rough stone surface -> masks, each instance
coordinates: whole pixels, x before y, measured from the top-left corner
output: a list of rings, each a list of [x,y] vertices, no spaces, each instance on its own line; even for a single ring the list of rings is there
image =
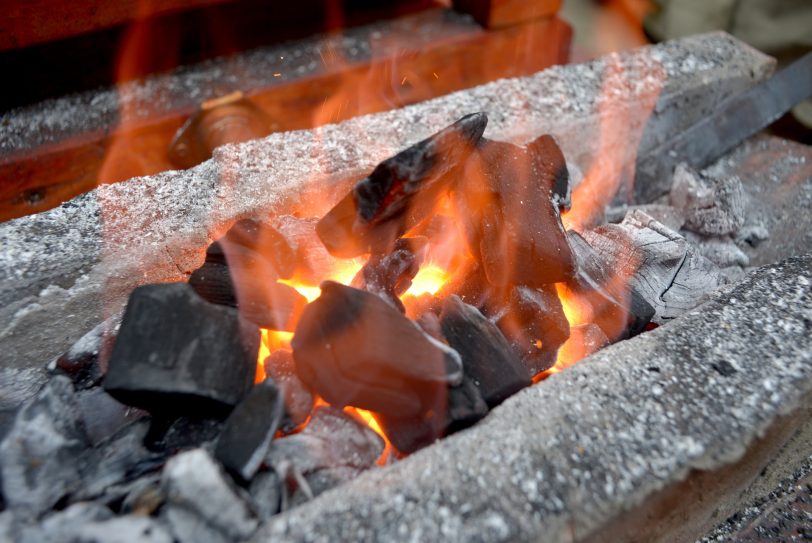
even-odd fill
[[[390,112],[366,116],[312,130],[273,134],[262,140],[219,148],[212,159],[190,170],[170,172],[98,188],[55,209],[0,224],[0,342],[0,381],[16,381],[20,397],[43,381],[36,368],[61,353],[86,332],[122,308],[131,289],[141,284],[182,279],[202,263],[206,244],[220,236],[234,220],[248,215],[297,211],[306,201],[310,216],[319,216],[347,190],[349,181],[362,178],[376,163],[466,114],[482,110],[490,116],[486,137],[522,144],[546,132],[555,135],[567,160],[586,173],[598,152],[631,165],[635,149],[653,149],[668,135],[703,117],[725,97],[749,87],[771,73],[773,61],[723,33],[688,38],[607,57],[584,64],[554,67],[529,77],[502,80]],[[583,133],[593,133],[619,122],[625,129],[607,138],[583,138]]]
[[[608,520],[670,483],[681,480],[691,468],[712,469],[737,460],[752,440],[767,428],[777,415],[793,411],[812,391],[812,253],[755,271],[742,283],[715,295],[707,304],[662,327],[602,350],[573,367],[511,397],[474,428],[458,433],[384,470],[369,471],[339,489],[326,492],[312,502],[270,519],[253,538],[253,542],[350,540],[487,541],[543,540],[558,543],[586,537]],[[722,374],[716,369],[722,360],[733,369]]]

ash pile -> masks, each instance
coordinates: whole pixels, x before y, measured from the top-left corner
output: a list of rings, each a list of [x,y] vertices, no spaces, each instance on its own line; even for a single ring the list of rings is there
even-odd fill
[[[766,232],[743,228],[741,186],[736,178],[708,178],[681,166],[676,172],[667,204],[635,207],[614,223],[566,228],[574,187],[566,161],[554,138],[545,134],[523,147],[483,138],[488,117],[477,112],[382,162],[324,217],[273,216],[244,218],[206,249],[205,263],[183,283],[145,285],[132,291],[125,312],[102,323],[51,365],[52,377],[43,390],[4,422],[0,452],[3,498],[0,533],[16,540],[237,541],[251,537],[261,522],[377,466],[384,465],[478,422],[509,396],[605,346],[664,323],[699,305],[715,288],[738,277],[748,262],[734,247],[765,238]],[[422,269],[442,267],[443,277],[432,289],[414,293]],[[340,270],[354,272],[340,282]]]

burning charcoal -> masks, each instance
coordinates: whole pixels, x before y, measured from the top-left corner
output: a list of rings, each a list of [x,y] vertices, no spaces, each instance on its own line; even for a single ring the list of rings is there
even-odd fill
[[[315,400],[313,395],[296,374],[295,364],[292,353],[286,350],[280,349],[268,356],[263,363],[266,375],[274,380],[283,391],[285,415],[281,423],[281,429],[285,432],[290,432],[305,421],[312,412]]]
[[[320,238],[331,254],[340,257],[355,257],[367,252],[387,253],[398,237],[420,222],[430,213],[436,198],[455,181],[458,167],[463,164],[481,137],[488,120],[484,113],[475,113],[464,117],[445,129],[380,163],[370,175],[357,183],[350,194],[339,202],[319,223],[317,230]]]
[[[112,435],[125,426],[140,418],[146,416],[146,412],[127,406],[118,402],[100,388],[96,388],[86,391],[82,391],[77,394],[77,404],[82,417],[82,422],[92,445],[95,446]]]
[[[489,321],[475,308],[463,302],[456,296],[452,295],[445,300],[440,318],[442,331],[450,346],[459,352],[462,358],[465,376],[471,379],[480,391],[484,400],[489,407],[497,405],[514,393],[531,384],[530,376],[526,368],[513,352],[508,342],[497,327]]]
[[[415,324],[378,296],[330,281],[321,284],[322,295],[305,309],[291,344],[298,374],[303,381],[332,405],[339,406],[350,405],[379,412],[406,416],[420,414],[425,398],[421,390],[429,383],[459,383],[462,377],[462,362],[456,352],[426,334]]]
[[[539,169],[525,150],[510,144],[483,140],[479,146],[477,159],[469,160],[463,179],[472,180],[473,188],[456,191],[456,200],[469,220],[464,224],[472,254],[478,254],[489,282],[502,289],[510,285],[536,286],[562,281],[573,275],[574,263],[557,207],[551,199],[551,188],[543,186],[545,177],[552,175]]]
[[[55,372],[69,377],[73,383],[76,390],[88,389],[99,384],[107,368],[107,362],[122,317],[118,315],[106,320],[81,337],[70,349],[56,360],[55,367]]]
[[[573,298],[572,302],[582,307],[586,304],[590,322],[597,324],[611,341],[635,335],[641,332],[654,316],[655,312],[651,304],[632,287],[623,266],[628,265],[627,261],[611,260],[609,251],[598,251],[583,237],[573,231],[568,231],[568,237],[578,264],[578,270],[574,278],[566,283],[566,287]],[[614,269],[610,266],[609,261],[613,262]],[[573,325],[584,323],[575,321]],[[587,234],[592,236],[593,232]]]
[[[290,278],[293,274],[296,264],[295,252],[284,235],[274,228],[270,222],[262,222],[250,219],[245,219],[239,221],[232,226],[223,238],[217,242],[225,253],[229,266],[240,265],[248,265],[257,261],[265,261],[271,265],[276,276],[282,278]]]
[[[437,396],[447,395],[447,406],[443,409],[432,410],[415,417],[398,417],[379,415],[377,419],[384,433],[397,450],[403,453],[411,453],[432,443],[440,438],[470,426],[483,418],[489,411],[480,391],[471,378],[465,377],[459,386],[449,387]]]
[[[162,478],[162,485],[166,495],[170,525],[182,541],[210,541],[211,536],[200,539],[188,539],[191,534],[206,534],[209,530],[215,537],[219,536],[228,541],[242,540],[248,538],[257,528],[258,523],[252,510],[237,487],[231,483],[226,475],[204,449],[197,449],[176,455],[167,462]],[[193,529],[197,522],[202,523],[208,531]]]
[[[3,495],[9,507],[26,510],[37,514],[49,509],[65,496],[79,489],[81,485],[80,469],[82,456],[90,444],[81,424],[80,415],[71,383],[66,377],[55,376],[36,397],[25,404],[19,411],[12,427],[0,444],[0,473],[2,477]]]
[[[215,448],[214,455],[228,470],[238,475],[244,480],[249,480],[259,468],[279,426],[284,412],[283,394],[272,380],[267,379],[255,386],[243,400],[235,408],[226,421]]]
[[[201,267],[193,271],[189,279],[189,283],[198,295],[208,302],[218,305],[222,305],[237,308],[237,295],[227,265],[218,263],[205,262]]]
[[[540,180],[540,184],[549,191],[552,202],[560,210],[569,210],[571,205],[571,188],[570,177],[565,158],[560,148],[553,137],[549,135],[542,135],[525,146],[530,157],[534,176]]]
[[[611,343],[601,328],[595,324],[590,323],[574,326],[570,330],[570,334],[569,338],[562,346],[559,351],[557,367],[566,367],[596,352]]]
[[[558,349],[569,338],[569,325],[554,285],[546,285],[540,288],[518,287],[512,288],[503,307],[490,309],[489,315],[509,341],[514,351],[524,362],[531,376],[535,375],[551,367],[555,362]]]
[[[110,362],[110,368],[104,382],[104,390],[123,403],[166,414],[199,413],[206,412],[222,414],[238,403],[251,387],[256,370],[256,360],[259,344],[259,331],[255,326],[243,321],[234,309],[206,303],[185,283],[142,286],[135,289],[130,297]]]
[[[261,520],[266,520],[280,511],[283,492],[282,485],[282,481],[274,470],[258,472],[252,479],[249,489],[252,504],[258,515]]]
[[[422,237],[401,238],[396,241],[392,252],[386,255],[372,255],[364,266],[353,279],[352,286],[379,295],[403,312],[405,310],[399,296],[406,292],[411,285],[412,280],[419,270],[428,240]]]
[[[738,177],[718,178],[698,173],[685,164],[679,164],[675,169],[670,197],[670,203],[685,213],[686,218],[684,228],[700,234],[711,235],[733,234],[743,225],[744,217],[743,189],[741,181]]]
[[[367,426],[341,410],[331,407],[320,407],[314,411],[312,418],[302,433],[306,435],[314,436],[330,442],[332,453],[340,460],[332,465],[350,466],[361,469],[365,469],[371,466],[383,452],[384,443],[380,436]]]

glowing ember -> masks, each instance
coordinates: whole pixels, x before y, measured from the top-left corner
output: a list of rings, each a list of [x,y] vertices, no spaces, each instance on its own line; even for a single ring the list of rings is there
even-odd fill
[[[422,266],[412,281],[411,285],[404,295],[419,296],[423,294],[436,294],[448,279],[448,273],[440,267],[434,264],[427,264]]]

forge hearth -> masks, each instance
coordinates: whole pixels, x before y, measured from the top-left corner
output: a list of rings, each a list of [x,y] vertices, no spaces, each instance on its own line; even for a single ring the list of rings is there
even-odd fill
[[[11,364],[4,365],[0,465],[3,493],[0,534],[37,540],[60,531],[88,539],[119,531],[157,541],[314,539],[613,540],[692,538],[703,533],[732,509],[725,500],[749,484],[771,457],[796,462],[779,448],[809,434],[811,278],[808,238],[787,233],[809,217],[810,150],[760,136],[706,169],[678,165],[668,197],[654,203],[632,201],[630,164],[659,150],[723,99],[768,76],[771,61],[723,35],[708,35],[476,89],[402,110],[217,150],[214,159],[195,168],[102,188],[50,212],[0,225],[0,238],[8,242],[4,312],[12,317],[0,336]],[[427,268],[442,275],[443,285],[410,296]],[[441,265],[435,260],[440,241],[466,254]],[[772,177],[754,175],[750,153],[768,159]],[[35,329],[30,324],[57,310],[66,318]],[[696,508],[704,484],[717,511]],[[578,136],[589,126],[605,135],[592,142]],[[765,191],[780,199],[772,209],[763,203]],[[62,355],[43,371],[43,361]]]

